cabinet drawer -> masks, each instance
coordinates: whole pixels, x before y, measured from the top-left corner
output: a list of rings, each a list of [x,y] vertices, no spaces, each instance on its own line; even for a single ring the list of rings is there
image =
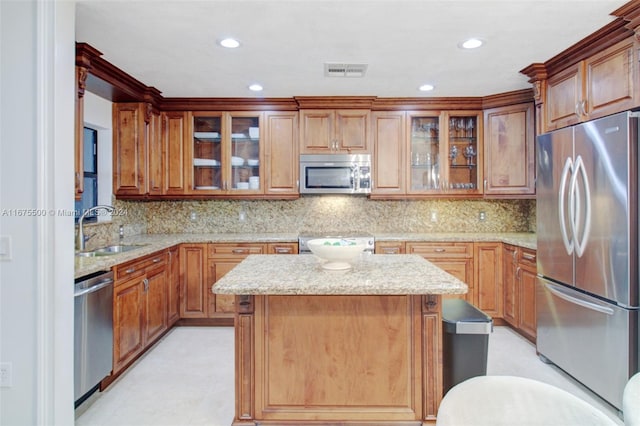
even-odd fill
[[[418,254],[428,259],[447,258],[472,258],[473,254],[473,243],[448,242],[430,243],[426,243],[420,242],[416,243],[410,242],[406,242],[406,252],[409,254]]]
[[[268,243],[267,246],[267,254],[298,254],[298,243]]]
[[[252,254],[265,254],[265,246],[262,244],[242,243],[226,244],[208,244],[208,258],[232,258],[241,259]]]
[[[536,251],[530,249],[522,248],[518,252],[518,263],[523,266],[533,268],[531,269],[536,270],[537,266]]]
[[[133,260],[133,261],[114,266],[114,277],[117,286],[118,281],[131,278],[140,275],[144,274],[147,268],[165,265],[167,260],[166,251],[159,251],[147,256]]]
[[[375,254],[405,254],[405,242],[387,241],[389,242],[375,242]]]

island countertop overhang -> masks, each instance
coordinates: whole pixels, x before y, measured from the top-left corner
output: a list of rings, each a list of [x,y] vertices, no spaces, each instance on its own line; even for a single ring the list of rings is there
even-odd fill
[[[425,295],[464,294],[469,290],[466,284],[418,255],[385,255],[363,254],[353,265],[351,269],[344,271],[329,271],[322,268],[320,259],[315,256],[290,256],[250,255],[212,286],[213,293],[222,294],[253,295]]]

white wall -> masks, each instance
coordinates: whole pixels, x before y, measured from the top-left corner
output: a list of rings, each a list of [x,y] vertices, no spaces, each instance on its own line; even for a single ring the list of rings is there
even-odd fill
[[[58,213],[59,209],[73,211],[73,141],[75,34],[75,3],[71,1],[1,0],[0,5],[0,235],[10,237],[12,242],[12,259],[0,261],[0,362],[12,364],[12,386],[0,388],[0,424],[13,426],[28,425],[70,425],[74,423],[73,410],[73,217]]]
[[[84,101],[84,118],[85,126],[90,127],[98,131],[98,180],[99,184],[98,197],[98,204],[112,204],[112,183],[113,185],[112,173],[112,102],[85,90]],[[107,221],[111,220],[111,214],[102,214],[97,217],[99,222]]]

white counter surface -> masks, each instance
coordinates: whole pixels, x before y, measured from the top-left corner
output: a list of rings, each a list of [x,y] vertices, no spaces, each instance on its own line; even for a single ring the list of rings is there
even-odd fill
[[[379,255],[363,254],[350,270],[342,271],[329,271],[321,267],[322,260],[314,255],[286,256],[256,255],[249,256],[212,286],[212,292],[220,294],[260,295],[396,295],[423,294],[464,294],[469,290],[466,284],[418,255]]]

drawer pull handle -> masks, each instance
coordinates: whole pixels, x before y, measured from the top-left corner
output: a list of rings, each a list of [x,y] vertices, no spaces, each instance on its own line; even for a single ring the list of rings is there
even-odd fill
[[[155,258],[154,260],[153,258],[153,263],[158,263],[162,261],[162,258]]]
[[[525,260],[534,261],[536,260],[536,256],[531,254],[525,253],[523,253],[522,256]]]
[[[126,274],[132,273],[136,270],[135,267],[131,267],[133,268],[126,269],[125,272],[126,273],[128,273]]]
[[[234,249],[231,251],[235,254],[248,254],[249,252],[249,250],[247,249]]]
[[[438,253],[442,253],[446,251],[446,249],[442,248],[437,248],[433,250]]]
[[[388,248],[384,248],[383,251],[384,254],[398,254],[399,252],[399,248],[395,247],[392,247]]]
[[[291,248],[283,247],[276,247],[275,250],[276,253],[279,254],[288,254],[292,252]]]

